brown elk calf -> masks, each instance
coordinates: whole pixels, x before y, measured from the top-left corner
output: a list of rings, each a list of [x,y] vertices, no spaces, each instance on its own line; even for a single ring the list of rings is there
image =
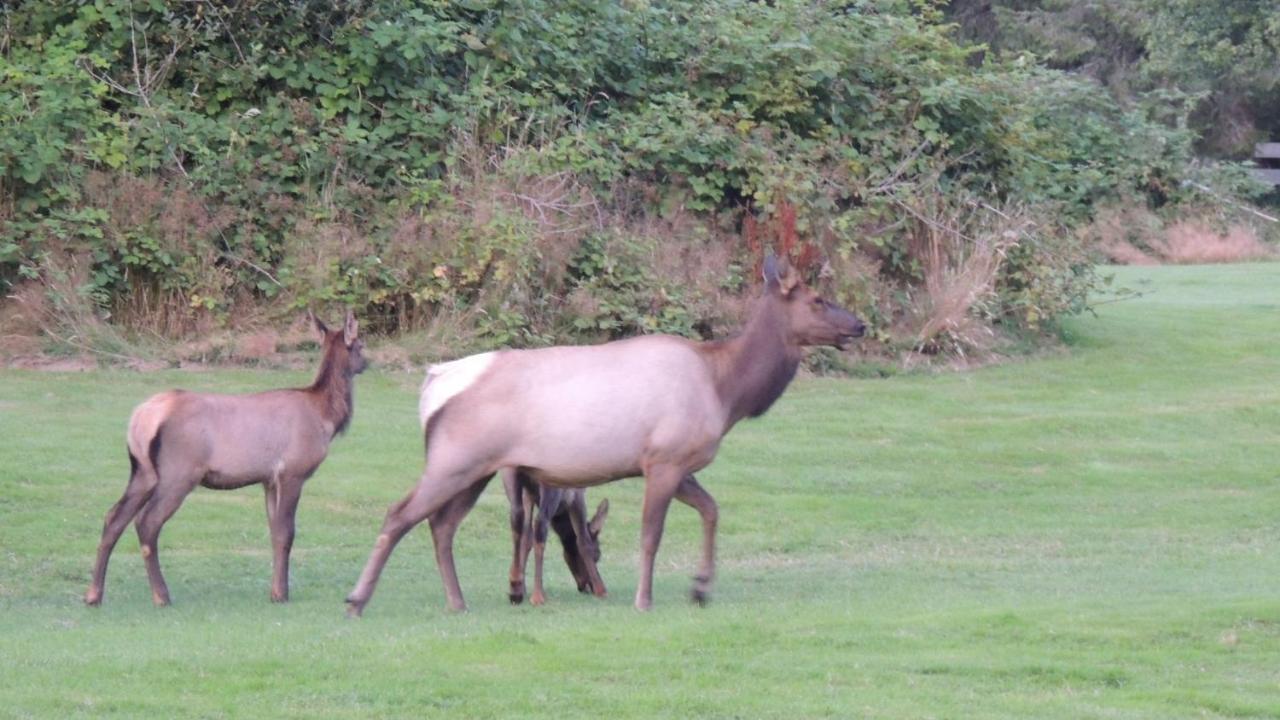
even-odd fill
[[[771,255],[764,263],[765,288],[741,334],[725,341],[699,342],[667,335],[649,335],[592,346],[545,348],[484,353],[431,368],[419,401],[426,448],[426,465],[418,484],[389,510],[366,565],[347,600],[349,615],[360,615],[393,548],[412,527],[430,517],[437,560],[450,608],[465,609],[452,556],[452,537],[466,512],[498,469],[511,467],[546,486],[571,488],[591,486],[627,477],[644,475],[640,578],[634,606],[643,611],[651,606],[653,564],[670,502],[674,497],[696,508],[702,516],[704,535],[702,563],[693,588],[694,599],[706,599],[714,573],[714,537],[718,514],[715,502],[692,475],[713,460],[723,437],[740,419],[762,415],[784,391],[798,369],[804,345],[844,346],[865,331],[861,320],[824,299],[782,269]]]
[[[171,390],[154,395],[133,410],[126,437],[132,472],[122,498],[107,512],[91,583],[83,599],[91,607],[102,601],[109,557],[125,527],[136,517],[136,528],[155,605],[168,605],[169,593],[159,565],[157,540],[162,527],[197,485],[220,490],[263,484],[273,548],[272,601],[283,602],[288,600],[288,563],[295,532],[295,513],[303,484],[325,459],[332,439],[347,428],[352,416],[354,376],[366,368],[355,319],[349,312],[343,329],[329,330],[319,319],[313,319],[323,345],[323,359],[314,382],[308,388],[274,390],[252,394],[228,395]]]
[[[525,591],[525,569],[531,547],[535,556],[534,591],[529,601],[534,605],[541,605],[546,601],[543,586],[543,558],[549,527],[554,528],[561,541],[565,561],[574,577],[580,592],[590,592],[599,597],[606,597],[607,590],[597,568],[601,555],[599,536],[608,513],[608,500],[602,500],[594,516],[588,521],[584,489],[565,489],[543,486],[512,468],[504,468],[501,473],[505,490],[510,503],[510,516],[514,547],[510,581],[509,599],[514,604],[522,603]]]

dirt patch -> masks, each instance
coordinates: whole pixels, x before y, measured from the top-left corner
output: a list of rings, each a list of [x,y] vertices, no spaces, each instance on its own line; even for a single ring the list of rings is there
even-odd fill
[[[18,369],[26,369],[53,372],[86,372],[98,369],[98,363],[96,359],[86,356],[60,357],[53,357],[38,355],[21,355],[7,358],[7,367]]]

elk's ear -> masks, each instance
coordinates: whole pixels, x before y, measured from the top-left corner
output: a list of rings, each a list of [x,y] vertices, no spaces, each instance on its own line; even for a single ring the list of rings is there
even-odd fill
[[[315,329],[319,335],[320,340],[323,344],[327,337],[328,329],[324,322],[319,319],[312,311],[308,310],[308,315]]]
[[[355,341],[358,335],[358,331],[357,322],[353,313],[349,310],[346,315],[344,330],[344,341],[347,346],[351,346]]]
[[[609,508],[609,503],[607,498],[602,500],[588,526],[592,536],[597,536],[600,532],[607,517]]]
[[[800,284],[799,278],[799,274],[791,269],[788,262],[784,259],[781,264],[779,272],[780,278],[780,287],[784,296],[789,296],[794,289]]]
[[[780,284],[779,264],[775,255],[771,251],[766,254],[763,263],[763,279],[767,290],[772,290],[778,288]]]

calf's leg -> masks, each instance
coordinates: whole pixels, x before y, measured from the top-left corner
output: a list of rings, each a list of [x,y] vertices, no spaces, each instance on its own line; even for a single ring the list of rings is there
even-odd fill
[[[500,472],[509,504],[509,518],[513,541],[512,564],[509,573],[509,599],[512,604],[519,604],[523,601],[525,592],[524,573],[524,565],[521,554],[522,544],[526,523],[524,505],[524,493],[516,471],[512,468],[504,468]]]
[[[534,576],[534,590],[530,600],[532,605],[539,606],[545,604],[546,599],[543,584],[544,555],[551,517],[559,503],[563,491],[543,486],[540,490],[538,510],[536,515],[533,536],[535,563]]]

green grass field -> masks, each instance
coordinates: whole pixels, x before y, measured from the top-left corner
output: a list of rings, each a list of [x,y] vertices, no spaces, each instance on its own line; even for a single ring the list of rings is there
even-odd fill
[[[1145,294],[1069,323],[1070,350],[963,374],[905,375],[883,380],[801,380],[765,417],[736,427],[701,480],[721,503],[720,572],[712,604],[703,610],[686,601],[700,541],[696,512],[674,504],[658,561],[653,612],[634,612],[641,482],[632,480],[594,489],[589,501],[612,500],[601,569],[612,593],[606,601],[578,595],[558,556],[548,570],[549,605],[512,607],[505,598],[509,540],[502,489],[491,485],[457,536],[459,572],[471,611],[448,614],[425,527],[409,535],[393,556],[363,620],[345,620],[343,602],[369,551],[387,505],[402,496],[422,469],[415,410],[418,376],[369,373],[359,378],[355,420],[303,494],[294,556],[292,604],[269,604],[270,555],[261,491],[196,492],[166,528],[159,545],[175,605],[154,609],[132,530],[116,548],[102,608],[81,605],[103,517],[126,483],[124,424],[133,404],[164,387],[236,391],[303,383],[310,375],[249,371],[59,374],[0,371],[0,717],[664,717],[1085,718],[1280,717],[1280,265],[1123,269],[1119,281]]]

